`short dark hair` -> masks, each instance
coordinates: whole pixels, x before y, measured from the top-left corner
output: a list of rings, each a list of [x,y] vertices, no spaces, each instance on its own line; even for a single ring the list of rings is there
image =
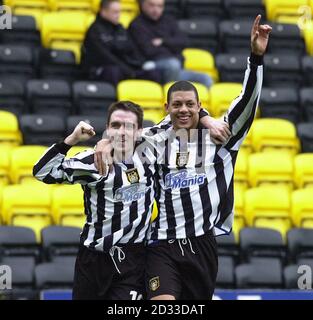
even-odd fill
[[[137,116],[138,126],[139,129],[142,128],[143,124],[143,111],[141,107],[137,104],[130,101],[118,101],[120,102],[115,102],[111,104],[108,110],[107,121],[107,126],[109,126],[111,116],[114,111],[119,110],[129,111],[133,113]]]
[[[198,103],[199,101],[199,97],[198,92],[195,86],[191,83],[187,81],[177,81],[168,89],[167,96],[167,103],[170,103],[170,99],[173,92],[182,91],[192,91],[196,94],[195,95]]]
[[[100,9],[107,8],[109,7],[111,3],[116,2],[120,2],[120,0],[101,0],[100,5]]]

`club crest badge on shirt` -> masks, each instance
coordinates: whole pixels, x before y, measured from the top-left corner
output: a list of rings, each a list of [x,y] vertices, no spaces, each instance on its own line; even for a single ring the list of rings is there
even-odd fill
[[[156,291],[160,286],[160,281],[159,276],[155,277],[154,277],[149,280],[149,287],[151,291]]]
[[[126,175],[128,180],[131,184],[138,183],[140,178],[139,175],[137,168],[132,168],[134,169],[130,169],[126,171]]]
[[[176,163],[177,167],[182,167],[187,165],[189,158],[189,152],[177,152],[176,155]]]

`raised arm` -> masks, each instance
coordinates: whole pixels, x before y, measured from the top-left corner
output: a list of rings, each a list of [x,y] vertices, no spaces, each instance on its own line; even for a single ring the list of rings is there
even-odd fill
[[[225,146],[227,149],[237,150],[248,132],[252,124],[260,98],[263,78],[263,56],[266,50],[270,32],[272,28],[267,25],[259,25],[261,17],[259,14],[255,20],[251,32],[251,54],[248,59],[248,63],[243,84],[243,88],[241,94],[232,103],[229,109],[223,118],[229,125],[232,136]]]
[[[74,157],[69,159],[65,159],[66,154],[71,147],[79,142],[86,141],[95,134],[93,129],[88,123],[80,122],[78,126],[74,129],[73,133],[64,140],[64,142],[57,143],[50,147],[34,166],[33,170],[33,174],[38,180],[48,184],[72,184],[76,183],[85,184],[96,181],[96,176],[98,173],[95,168],[93,158],[93,152],[88,151],[80,153]]]

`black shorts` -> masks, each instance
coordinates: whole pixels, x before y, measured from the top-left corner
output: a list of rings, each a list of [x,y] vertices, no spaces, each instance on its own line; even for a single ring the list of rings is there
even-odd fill
[[[164,240],[156,241],[147,247],[146,284],[147,298],[150,299],[155,296],[167,294],[172,295],[177,299],[203,299],[207,300],[212,298],[215,287],[218,266],[217,245],[215,238],[211,232],[202,236],[193,238],[176,240]]]
[[[89,249],[82,245],[80,246],[75,266],[73,293],[73,300],[139,300],[144,298],[145,289],[144,284],[144,274],[146,251],[143,244],[133,244],[120,247],[125,255],[124,259],[119,260],[117,249],[114,253],[114,263],[109,253],[95,251]]]

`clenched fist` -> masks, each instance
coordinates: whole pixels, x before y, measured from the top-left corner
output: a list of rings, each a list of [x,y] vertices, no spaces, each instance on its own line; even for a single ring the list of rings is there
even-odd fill
[[[69,145],[75,145],[80,142],[83,142],[88,140],[95,135],[95,132],[93,127],[87,123],[83,121],[80,121],[78,125],[76,126],[74,130],[63,142]]]

